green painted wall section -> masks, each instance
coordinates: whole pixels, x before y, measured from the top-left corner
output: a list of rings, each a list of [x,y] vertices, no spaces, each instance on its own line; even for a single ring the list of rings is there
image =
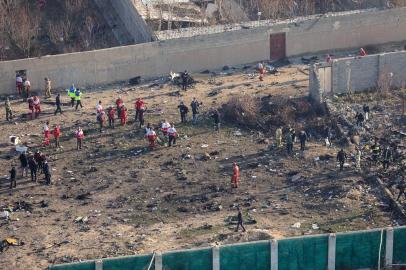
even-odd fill
[[[196,250],[186,251],[181,251],[177,252],[165,253],[162,255],[163,269],[168,270],[189,270],[193,269],[206,270],[212,270],[212,252],[211,247],[207,249]]]
[[[393,257],[393,263],[396,264],[406,264],[406,228],[395,228],[394,231],[394,243],[393,250],[394,248]]]
[[[220,247],[220,270],[270,270],[270,242],[259,242],[253,243],[237,245]]]
[[[310,269],[315,270],[323,270],[327,269],[328,245],[328,236],[317,236],[313,237],[299,238],[289,239],[285,239],[278,241],[278,270],[306,270]]]
[[[151,255],[145,256],[133,256],[117,258],[107,259],[103,260],[103,270],[147,270],[152,258],[152,253]],[[150,270],[154,270],[154,263],[152,263]]]

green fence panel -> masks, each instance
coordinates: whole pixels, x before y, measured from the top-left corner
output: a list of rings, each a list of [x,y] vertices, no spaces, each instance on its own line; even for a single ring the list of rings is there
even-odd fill
[[[95,270],[95,262],[93,261],[85,261],[87,262],[74,263],[58,265],[49,267],[48,269],[51,270]]]
[[[381,231],[372,231],[370,232],[363,232],[353,233],[337,234],[336,241],[336,270],[359,269],[367,268],[376,269],[378,266],[379,251],[381,236]],[[384,264],[385,249],[386,241],[386,234],[383,230],[381,252],[381,264]]]
[[[220,270],[270,270],[270,244],[269,240],[264,242],[251,243],[236,245],[232,245],[228,246],[220,247]]]
[[[132,256],[116,258],[108,259],[104,259],[103,262],[103,270],[147,270],[152,258],[152,253],[151,255],[143,256]],[[154,261],[151,266],[150,270],[154,270]]]
[[[395,228],[394,231],[393,256],[393,263],[396,264],[406,264],[406,227],[404,228]]]
[[[185,251],[171,252],[162,254],[163,269],[168,270],[191,270],[195,269],[204,270],[212,270],[212,248],[208,248],[204,249]]]
[[[323,270],[327,269],[328,255],[328,236],[307,236],[309,237],[286,239],[278,241],[278,270],[306,270],[310,269],[315,270]]]

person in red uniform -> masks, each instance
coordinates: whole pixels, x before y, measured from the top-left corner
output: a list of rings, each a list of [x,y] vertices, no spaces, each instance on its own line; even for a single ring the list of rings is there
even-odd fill
[[[84,133],[80,126],[75,132],[75,136],[77,139],[77,150],[82,149],[82,144],[84,137]]]
[[[167,136],[168,132],[168,131],[171,127],[171,126],[168,122],[167,120],[164,120],[161,125],[161,130],[164,136]]]
[[[231,179],[232,188],[238,188],[239,182],[240,171],[239,167],[235,161],[233,164],[233,175]]]
[[[120,111],[120,115],[121,125],[124,126],[126,125],[127,117],[127,110],[125,106],[123,105],[122,104]]]
[[[332,61],[332,58],[330,54],[327,54],[326,56],[326,60],[324,60],[328,63]]]
[[[367,54],[365,50],[363,49],[365,48],[361,48],[360,51],[360,56],[362,57],[367,56]]]
[[[109,127],[115,128],[114,124],[115,112],[116,112],[114,108],[111,105],[108,110],[109,123]]]
[[[45,121],[47,122],[45,123],[43,128],[44,132],[44,140],[43,145],[46,146],[50,144],[50,132],[49,121]]]
[[[135,121],[137,121],[140,115],[140,110],[144,107],[145,103],[144,102],[141,98],[137,98],[136,102],[135,103],[136,114],[135,117]]]
[[[116,100],[116,109],[118,114],[118,118],[121,118],[121,109],[123,105],[123,100],[120,95]]]
[[[23,78],[19,75],[17,75],[16,78],[16,87],[19,94],[20,95],[22,94],[23,86]]]
[[[177,132],[173,123],[172,126],[169,128],[167,132],[168,136],[169,139],[168,144],[169,147],[176,144]]]
[[[99,123],[99,131],[102,132],[104,125],[105,127],[106,117],[105,113],[103,110],[99,112],[97,116],[97,119]]]
[[[39,114],[41,113],[40,100],[38,96],[34,96],[33,100],[33,104],[35,112],[35,118],[38,117]]]
[[[53,135],[55,139],[55,147],[58,148],[60,147],[60,137],[61,133],[60,130],[60,126],[58,125],[56,125],[53,131]]]
[[[146,136],[149,142],[149,148],[152,150],[156,145],[157,136],[154,130],[152,129],[154,128],[151,128],[147,131]]]

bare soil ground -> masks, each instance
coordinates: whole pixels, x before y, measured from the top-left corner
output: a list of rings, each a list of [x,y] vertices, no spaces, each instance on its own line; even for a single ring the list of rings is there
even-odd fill
[[[340,173],[335,162],[336,148],[326,148],[317,136],[312,137],[304,153],[299,153],[299,145],[295,144],[295,155],[287,156],[284,148],[270,150],[270,145],[258,142],[266,138],[272,143],[275,127],[271,125],[269,133],[240,128],[241,136],[235,132],[238,128],[232,123],[224,123],[219,133],[214,132],[212,121],[204,113],[213,107],[221,107],[231,96],[245,94],[260,96],[302,98],[307,96],[308,81],[305,66],[293,65],[282,68],[280,76],[267,75],[261,84],[251,68],[227,71],[214,77],[204,74],[193,74],[199,82],[193,89],[177,94],[180,89],[169,84],[145,85],[134,87],[119,85],[84,93],[84,108],[77,112],[65,106],[63,116],[54,116],[52,105],[43,105],[44,112],[38,119],[31,121],[18,117],[13,123],[1,122],[0,166],[4,169],[0,185],[0,207],[22,201],[32,204],[32,210],[11,212],[11,221],[0,220],[0,236],[15,237],[25,242],[24,246],[14,247],[0,254],[0,269],[42,269],[50,264],[185,248],[210,246],[216,244],[285,237],[294,235],[313,234],[388,226],[396,223],[378,188],[365,180],[351,165]],[[146,121],[156,125],[162,118],[174,122],[180,134],[176,147],[160,147],[150,152],[142,131],[132,121],[125,127],[117,125],[116,129],[106,129],[104,133],[99,133],[95,121],[95,105],[99,99],[106,106],[113,103],[120,94],[130,111],[130,120],[134,118],[133,103],[138,96],[147,102],[148,110]],[[32,183],[28,177],[17,179],[17,189],[9,190],[7,176],[12,163],[19,164],[15,150],[8,142],[8,135],[17,135],[35,149],[41,142],[42,124],[49,119],[52,125],[62,124],[62,149],[40,148],[47,155],[52,169],[52,186],[43,185],[43,175],[40,183]],[[195,127],[191,123],[179,124],[177,106],[182,99],[189,105],[193,97],[203,102],[199,123]],[[227,221],[228,217],[235,216],[237,204],[241,207],[246,220],[254,220],[253,224],[246,224],[247,233],[234,232],[235,226]],[[231,164],[237,160],[241,169],[241,186],[237,189],[230,188]],[[83,127],[86,135],[83,151],[77,151],[73,132],[79,124]],[[17,116],[27,112],[27,104],[15,101],[12,105]],[[317,118],[298,120],[303,127],[308,121],[322,121],[326,117],[321,115]],[[227,87],[214,96],[207,95],[220,85]],[[74,222],[78,216],[88,217],[88,222]],[[211,160],[200,159],[206,153],[211,153]],[[292,176],[299,173],[301,178],[292,180]],[[291,226],[299,222],[300,229]],[[316,162],[319,156],[327,157]]]

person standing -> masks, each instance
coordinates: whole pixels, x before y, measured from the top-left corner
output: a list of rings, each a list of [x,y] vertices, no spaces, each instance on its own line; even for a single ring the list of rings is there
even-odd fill
[[[347,157],[347,155],[344,150],[345,149],[341,148],[337,155],[337,160],[339,163],[340,167],[340,171],[342,171],[344,166],[345,161]]]
[[[97,115],[97,120],[99,124],[99,130],[101,134],[103,132],[103,128],[105,124],[106,119],[105,114],[105,112],[104,111],[100,111]]]
[[[83,106],[81,102],[81,99],[82,93],[80,89],[78,87],[75,92],[75,98],[76,104],[75,111],[76,109],[77,111],[79,104],[82,109]]]
[[[43,166],[43,170],[45,178],[45,183],[46,185],[50,185],[51,183],[51,175],[49,165],[47,161],[48,160],[45,160]]]
[[[45,96],[46,98],[50,98],[51,96],[51,80],[47,77],[43,80],[45,80]]]
[[[179,110],[181,118],[181,123],[185,123],[187,118],[187,114],[189,110],[187,106],[182,102],[180,102],[180,105],[178,105]]]
[[[325,143],[326,147],[330,147],[331,145],[331,130],[329,126],[327,126],[324,131]]]
[[[77,150],[83,149],[82,148],[82,144],[84,137],[84,133],[82,129],[80,128],[82,127],[78,127],[78,128],[75,133],[75,137],[77,138]]]
[[[120,109],[120,117],[121,125],[124,126],[126,125],[127,119],[127,109],[123,104]]]
[[[33,156],[32,155],[29,159],[28,163],[30,171],[31,177],[31,181],[36,182],[37,180],[37,174],[38,166]]]
[[[9,97],[7,97],[5,102],[6,118],[7,121],[11,121],[13,117],[12,113],[11,104],[9,100]]]
[[[115,126],[114,127],[115,119],[115,110],[111,105],[108,110],[109,123],[109,127],[112,127],[114,130]]]
[[[56,125],[53,131],[53,135],[55,139],[55,147],[58,148],[60,147],[60,137],[61,133],[60,130],[60,126],[58,125]]]
[[[26,177],[28,174],[27,175],[28,160],[26,155],[25,152],[22,152],[19,157],[20,163],[21,165],[22,177],[24,177],[24,173]]]
[[[172,146],[172,142],[174,146],[176,144],[177,132],[174,126],[174,124],[172,124],[172,125],[168,130],[168,136],[169,140],[168,145],[169,147]]]
[[[71,106],[73,109],[75,102],[75,95],[76,89],[73,83],[72,86],[69,88],[68,93],[69,98],[70,96],[71,102]]]
[[[356,119],[356,125],[360,127],[362,127],[363,126],[364,118],[363,114],[360,112],[358,112],[355,117]]]
[[[374,165],[376,165],[378,161],[378,159],[381,153],[381,148],[379,144],[377,139],[375,139],[374,143],[371,148],[372,154],[372,160],[374,161]]]
[[[30,95],[30,90],[31,84],[29,80],[27,79],[29,78],[27,78],[24,83],[24,86],[26,98],[28,98]]]
[[[264,76],[266,72],[266,67],[265,69],[264,62],[263,64],[262,62],[258,64],[259,80],[262,81],[263,81]]]
[[[137,98],[136,102],[135,103],[136,114],[135,115],[135,123],[138,119],[140,110],[143,108],[145,103],[144,102],[141,98]]]
[[[195,124],[196,124],[197,120],[197,116],[199,112],[199,106],[203,103],[199,103],[196,99],[195,97],[194,97],[191,103],[192,113],[192,123]]]
[[[302,130],[299,135],[299,138],[301,146],[301,151],[303,152],[305,149],[305,145],[308,138],[307,134],[306,133],[304,130]]]
[[[99,113],[103,111],[104,110],[102,105],[102,101],[100,100],[99,100],[96,106],[96,113]]]
[[[212,119],[213,118],[215,126],[215,130],[218,131],[220,130],[220,116],[218,110],[214,109],[211,115]]]
[[[16,87],[19,95],[21,96],[23,88],[23,80],[22,76],[18,74],[16,77]]]
[[[115,104],[116,102],[116,108],[119,120],[121,117],[121,109],[124,103],[122,97],[120,96],[116,99]]]
[[[382,158],[383,168],[385,170],[389,169],[390,163],[393,157],[393,153],[392,150],[389,145],[384,149],[384,150],[382,154]]]
[[[237,227],[235,231],[236,232],[238,232],[240,225],[242,229],[242,232],[246,232],[246,230],[243,224],[243,221],[242,214],[239,207],[237,207],[238,214],[237,215]]]
[[[181,72],[182,86],[182,90],[187,91],[189,76],[189,75],[187,71],[186,69],[182,74]]]
[[[10,175],[10,189],[14,188],[12,187],[16,188],[16,171],[15,166],[12,166],[12,169],[9,171]]]
[[[361,168],[361,158],[362,154],[361,149],[357,148],[356,151],[355,157],[356,163],[356,168],[359,169]]]
[[[368,105],[366,104],[363,105],[363,109],[365,116],[365,120],[368,121],[369,119],[370,109]]]
[[[288,131],[285,137],[286,143],[286,147],[288,155],[291,155],[293,151],[293,141],[292,134],[288,129]]]
[[[363,57],[367,56],[367,53],[364,48],[360,48],[360,50],[359,54],[362,58]]]
[[[46,146],[50,144],[50,130],[49,123],[50,125],[49,121],[45,121],[47,122],[45,123],[43,128],[44,136],[44,140],[43,145]]]
[[[239,167],[236,162],[233,162],[233,174],[231,180],[231,184],[232,188],[238,188],[239,184],[240,171]]]
[[[139,109],[138,114],[138,115],[140,123],[139,127],[142,128],[143,125],[144,127],[144,116],[147,109],[145,105],[144,105]]]
[[[34,118],[38,117],[41,112],[40,100],[38,96],[34,96],[32,100],[32,104],[35,111],[34,116]]]
[[[275,132],[276,146],[279,147],[282,145],[282,127],[278,127]]]
[[[54,113],[55,116],[58,112],[61,114],[62,114],[61,105],[60,94],[58,93],[55,100],[55,104],[57,108],[56,109]]]

